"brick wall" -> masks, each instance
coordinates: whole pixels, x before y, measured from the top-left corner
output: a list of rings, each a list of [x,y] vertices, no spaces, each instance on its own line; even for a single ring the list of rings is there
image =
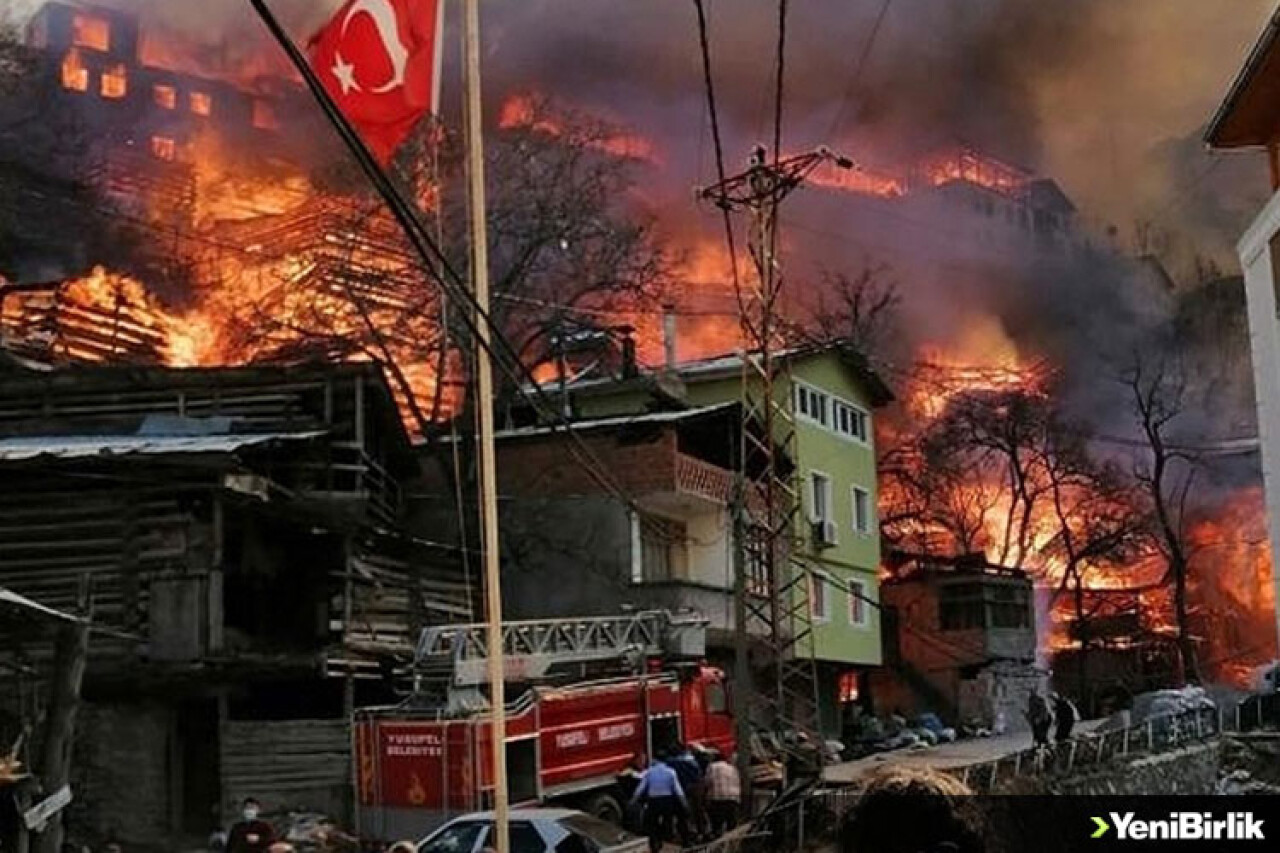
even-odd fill
[[[573,457],[576,442],[562,435],[553,434],[528,438],[502,440],[498,450],[499,489],[502,493],[516,495],[566,496],[601,494],[604,490]],[[667,429],[646,435],[640,440],[622,440],[614,433],[582,433],[582,439],[601,465],[622,488],[634,494],[674,490],[676,480],[676,436],[674,430]]]

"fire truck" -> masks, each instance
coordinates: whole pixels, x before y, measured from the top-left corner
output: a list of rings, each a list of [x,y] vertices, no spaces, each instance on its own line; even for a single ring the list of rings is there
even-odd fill
[[[578,808],[612,820],[621,820],[626,791],[620,789],[619,776],[636,754],[648,756],[678,743],[696,743],[728,753],[734,750],[734,726],[723,672],[704,663],[706,620],[662,611],[647,611],[608,617],[506,622],[502,629],[505,681],[510,687],[504,744],[511,804],[553,803]],[[417,838],[455,815],[490,807],[493,792],[490,712],[485,692],[489,654],[484,624],[427,627],[415,651],[413,693],[398,707],[358,710],[353,721],[357,823],[364,838]]]

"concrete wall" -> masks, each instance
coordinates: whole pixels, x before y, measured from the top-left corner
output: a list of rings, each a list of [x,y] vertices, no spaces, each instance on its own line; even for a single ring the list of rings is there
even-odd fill
[[[504,503],[501,514],[501,528],[503,563],[502,574],[504,606],[508,619],[603,615],[619,612],[620,605],[631,601],[631,523],[627,507],[616,499],[601,497],[529,498]]]
[[[860,581],[867,597],[878,602],[879,531],[877,518],[873,518],[870,533],[862,534],[854,529],[852,488],[856,485],[869,493],[873,516],[878,499],[872,406],[866,393],[836,353],[830,352],[794,361],[790,374],[807,385],[854,404],[868,413],[870,435],[864,444],[817,424],[797,417],[794,451],[799,469],[797,476],[801,489],[802,510],[796,521],[808,561],[834,577],[836,584],[827,584],[826,595],[830,617],[814,625],[814,654],[819,660],[877,666],[882,660],[879,609],[868,603],[866,624],[851,624],[847,582]],[[808,483],[813,470],[826,474],[831,478],[832,518],[838,527],[836,546],[813,549],[807,529],[812,509]],[[706,405],[740,398],[740,378],[734,377],[688,384],[688,397],[696,405]],[[779,403],[793,410],[793,392],[790,382],[778,381],[774,393]]]
[[[1238,244],[1237,249],[1244,273],[1259,429],[1264,486],[1266,495],[1268,531],[1271,542],[1280,542],[1280,306],[1277,302],[1277,279],[1280,266],[1280,243],[1276,240],[1280,229],[1280,193],[1274,195]],[[1272,548],[1272,576],[1280,601],[1280,549]]]

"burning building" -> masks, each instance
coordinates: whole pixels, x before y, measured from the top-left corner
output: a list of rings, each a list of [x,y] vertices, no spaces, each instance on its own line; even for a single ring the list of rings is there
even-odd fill
[[[49,110],[71,116],[86,140],[80,161],[65,166],[94,185],[126,210],[180,224],[196,215],[197,159],[207,159],[210,151],[254,151],[258,160],[295,168],[303,156],[294,136],[279,133],[282,122],[308,122],[310,113],[298,87],[283,80],[225,81],[173,69],[133,15],[107,8],[54,2],[46,3],[26,25],[25,44],[35,56],[37,71],[24,84],[39,91]]]
[[[953,558],[895,554],[889,557],[896,571],[882,586],[886,655],[885,666],[871,674],[871,687],[878,711],[913,715],[929,711],[956,725],[1002,730],[1026,729],[1024,712],[1030,690],[1044,691],[1048,673],[1036,666],[1037,636],[1032,579],[1023,571],[991,564],[981,555]]]
[[[75,609],[87,589],[93,626],[73,773],[73,819],[86,835],[151,846],[206,835],[248,794],[273,808],[314,807],[342,817],[351,803],[348,718],[353,705],[393,698],[397,668],[409,659],[421,626],[471,617],[472,599],[455,549],[416,538],[404,529],[399,496],[418,470],[394,400],[379,371],[370,365],[181,370],[120,364],[47,370],[0,370],[0,462],[6,485],[0,532],[0,584],[51,606]],[[0,706],[28,697],[52,654],[49,642],[35,637],[5,644]]]

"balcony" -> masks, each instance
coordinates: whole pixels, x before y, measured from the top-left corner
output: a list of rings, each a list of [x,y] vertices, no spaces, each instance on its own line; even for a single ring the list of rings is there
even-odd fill
[[[678,492],[703,498],[721,505],[727,505],[732,497],[734,475],[731,471],[682,453],[676,453],[675,486]]]

